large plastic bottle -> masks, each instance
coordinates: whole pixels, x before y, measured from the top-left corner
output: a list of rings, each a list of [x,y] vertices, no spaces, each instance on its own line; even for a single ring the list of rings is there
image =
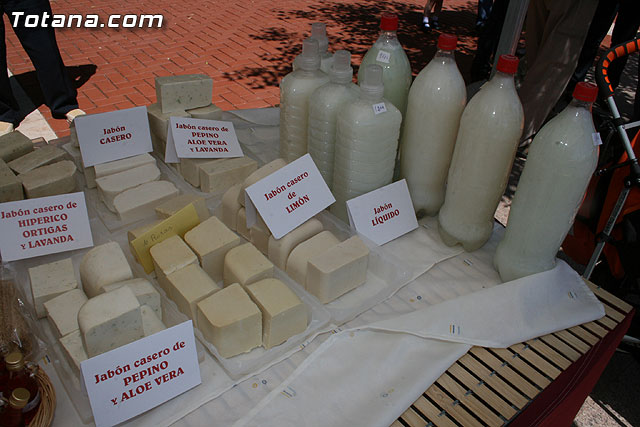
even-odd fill
[[[381,187],[392,182],[400,126],[402,119],[401,113],[392,103],[383,98],[382,68],[377,65],[369,65],[364,79],[360,84],[360,94],[358,98],[345,104],[338,112],[334,170],[332,190],[336,200],[330,211],[347,223],[348,219],[345,201]]]
[[[317,39],[319,46],[319,51],[321,63],[319,68],[324,72],[329,74],[331,66],[333,62],[333,56],[328,49],[328,38],[326,32],[326,24],[317,22],[319,23],[312,23],[311,30],[311,38]],[[293,69],[294,71],[299,68],[296,57],[293,62]]]
[[[297,63],[300,68],[286,75],[280,83],[280,156],[289,163],[307,153],[307,136],[308,102],[309,97],[316,88],[328,82],[329,76],[320,70],[320,58],[318,54],[318,41],[309,37],[303,41],[302,53],[297,57]]]
[[[555,265],[555,257],[574,219],[597,163],[598,149],[592,139],[595,132],[590,109],[597,96],[597,87],[589,83],[578,83],[573,94],[574,100],[559,114],[545,125],[534,138],[513,201],[505,234],[496,251],[494,263],[503,281],[509,281],[532,274],[552,269]]]
[[[496,73],[469,102],[462,114],[451,165],[449,170],[444,203],[439,213],[439,230],[444,242],[449,246],[460,242],[466,251],[473,251],[484,245],[491,235],[494,219],[494,214],[507,183],[510,171],[523,127],[523,110],[516,91],[513,76],[518,68],[518,58],[511,55],[502,55],[499,59]]]
[[[358,87],[352,83],[353,70],[350,64],[351,54],[345,50],[335,51],[332,67],[329,74],[330,82],[321,86],[313,92],[309,100],[308,139],[308,151],[329,187],[333,186],[333,177],[336,133],[337,117],[337,112],[346,102],[357,98],[359,93]]]
[[[401,173],[407,182],[415,210],[423,212],[428,215],[436,215],[444,201],[445,185],[462,113],[466,103],[466,87],[455,61],[454,53],[458,37],[442,33],[438,40],[438,50],[435,56],[418,75],[411,86],[401,141],[403,149],[401,159]]]

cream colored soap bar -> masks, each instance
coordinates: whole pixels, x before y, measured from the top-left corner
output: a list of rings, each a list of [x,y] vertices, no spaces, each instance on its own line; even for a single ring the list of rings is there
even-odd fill
[[[214,104],[210,104],[210,105],[203,107],[196,108],[187,110],[187,113],[193,118],[211,120],[222,120],[223,110]]]
[[[147,106],[147,109],[150,131],[165,142],[167,140],[168,128],[170,117],[191,117],[190,114],[183,110],[176,110],[169,113],[163,113],[161,107],[158,103],[155,103]]]
[[[99,295],[88,300],[81,308],[78,314],[78,322],[84,345],[88,356],[93,357],[144,337],[144,332],[140,304],[129,287],[122,287],[113,291]]]
[[[369,251],[359,237],[354,236],[339,244],[330,250],[311,258],[308,263],[306,285],[306,289],[323,303],[328,303],[364,283],[366,278]]]
[[[141,278],[132,279],[103,286],[103,292],[110,292],[123,286],[127,286],[131,289],[141,305],[145,305],[149,307],[160,317],[162,316],[161,305],[161,298],[159,293],[147,279]]]
[[[184,194],[169,200],[159,205],[155,208],[156,216],[161,219],[165,219],[176,213],[191,202],[194,206],[201,222],[209,218],[210,214],[203,197],[193,194]]]
[[[193,250],[197,255],[201,265],[204,270],[214,281],[219,281],[223,279],[224,263],[225,257],[228,251],[242,243],[242,239],[230,230],[216,217],[210,217],[209,219],[196,226],[185,234],[185,241]]]
[[[197,309],[196,304],[203,299],[213,294],[221,289],[209,276],[202,268],[195,264],[191,264],[167,276],[168,286],[167,294],[176,304],[179,310],[193,320],[197,328]]]
[[[244,207],[238,211],[236,222],[236,232],[247,240],[251,240],[250,231],[247,227],[246,211]]]
[[[227,190],[223,196],[222,200],[221,219],[231,230],[236,231],[237,227],[237,220],[238,212],[242,207],[238,201],[238,196],[242,187],[242,184],[236,184]]]
[[[89,358],[85,350],[80,330],[76,328],[76,330],[59,339],[59,341],[64,351],[64,354],[70,366],[76,375],[80,375],[81,368],[80,367],[81,362]]]
[[[119,244],[115,242],[109,242],[93,248],[83,256],[79,269],[82,285],[87,297],[92,298],[102,293],[102,288],[106,285],[132,279],[133,273]]]
[[[245,353],[262,344],[262,318],[261,311],[239,284],[235,283],[217,292],[201,301],[197,305],[198,326],[206,340],[213,344],[222,357],[227,358],[240,354]]]
[[[85,178],[86,184],[88,188],[96,188],[96,183],[95,168],[92,166],[83,169],[83,173]]]
[[[322,254],[335,246],[340,242],[334,234],[326,230],[297,245],[291,252],[288,258],[286,268],[286,273],[294,280],[306,288],[307,263],[314,256]]]
[[[94,166],[95,173],[95,177],[98,178],[127,170],[147,164],[156,164],[156,160],[148,153],[144,153],[139,155],[100,164]]]
[[[202,191],[210,193],[216,193],[224,191],[234,185],[242,182],[253,172],[257,169],[257,163],[253,160],[247,157],[240,157],[236,158],[220,159],[224,161],[213,163],[207,163],[200,165],[200,187]]]
[[[32,296],[37,317],[42,318],[47,315],[44,303],[55,297],[78,287],[78,283],[76,279],[71,259],[67,258],[62,260],[29,268],[28,272],[30,280]]]
[[[323,227],[321,222],[315,218],[312,218],[307,221],[288,233],[280,239],[275,239],[272,235],[269,239],[268,250],[268,257],[276,266],[285,271],[287,260],[292,250],[300,243],[314,236],[322,231]]]
[[[250,240],[258,250],[265,255],[268,255],[268,251],[269,241],[272,235],[269,229],[262,218],[258,212],[256,222],[249,230],[250,236]]]
[[[76,288],[60,295],[44,303],[44,306],[50,321],[53,325],[58,338],[62,337],[78,329],[78,325],[77,316],[80,309],[87,300],[85,293],[80,289]]]
[[[22,184],[6,164],[4,161],[0,159],[0,203],[21,200],[24,198]]]
[[[125,191],[117,195],[114,199],[114,207],[121,221],[132,221],[141,218],[149,211],[153,212],[153,209],[158,205],[178,195],[178,191],[173,183],[166,181],[154,181],[146,183]]]
[[[0,158],[5,162],[9,162],[20,157],[25,155],[34,150],[33,144],[31,140],[19,131],[14,131],[1,136],[0,137]]]
[[[224,285],[228,286],[234,283],[238,283],[244,286],[266,278],[273,277],[274,271],[274,265],[254,246],[250,243],[245,243],[230,250],[225,257],[224,270]]]
[[[39,167],[63,160],[66,154],[64,150],[55,146],[47,145],[31,152],[8,163],[8,165],[15,173],[20,174],[25,173]]]
[[[141,305],[141,314],[142,318],[144,335],[145,337],[149,336],[166,329],[166,327],[162,321],[157,313],[150,307],[146,305]]]
[[[150,230],[163,220],[155,220],[149,223],[130,230],[127,233],[130,251],[134,257],[139,262],[137,254],[132,244],[132,241],[141,236],[145,233]]]
[[[156,165],[150,163],[124,171],[102,177],[96,179],[96,183],[101,200],[104,202],[108,209],[115,213],[114,200],[117,195],[123,192],[148,182],[156,181],[160,179],[160,171]]]
[[[244,197],[245,189],[271,174],[281,168],[286,166],[287,162],[283,159],[279,158],[267,164],[258,169],[246,178],[240,191],[238,197],[238,201],[243,207],[245,202]]]
[[[169,293],[169,284],[167,280],[167,276],[191,264],[197,264],[198,260],[196,255],[182,239],[178,236],[174,235],[151,247],[150,252],[153,261],[156,274],[159,285],[165,292]]]
[[[306,307],[294,292],[281,281],[276,279],[263,279],[246,287],[247,292],[260,309],[262,313],[262,321],[263,347],[269,349],[282,343],[291,337],[305,331],[308,324],[308,315]]]
[[[190,74],[184,75],[163,76],[155,78],[155,85],[158,105],[160,104],[162,113],[170,113],[174,111],[184,111],[184,110],[207,106],[211,104],[212,96],[213,80],[209,76],[202,74]]]
[[[25,193],[28,198],[44,197],[49,196],[63,194],[75,191],[76,187],[76,167],[72,160],[65,160],[37,168],[18,176],[18,178],[22,183]]]
[[[180,172],[185,180],[193,186],[196,187],[200,187],[200,169],[203,165],[210,164],[214,164],[223,161],[223,159],[197,158],[180,158]]]

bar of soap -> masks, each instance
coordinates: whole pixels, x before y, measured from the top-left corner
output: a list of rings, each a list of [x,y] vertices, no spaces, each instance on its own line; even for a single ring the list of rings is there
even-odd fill
[[[13,160],[25,155],[34,150],[33,144],[31,140],[19,131],[14,131],[1,136],[0,137],[0,159],[7,163]]]
[[[171,299],[175,302],[179,310],[193,320],[197,328],[197,309],[196,304],[203,299],[213,294],[221,289],[211,278],[205,271],[196,264],[191,264],[167,276],[168,286],[167,293]]]
[[[228,251],[224,263],[224,285],[228,286],[234,283],[238,283],[245,286],[263,279],[273,277],[274,271],[274,265],[254,246],[250,243],[245,243]]]
[[[76,179],[75,177],[77,169],[72,160],[64,160],[55,163],[37,168],[17,176],[22,183],[25,193],[28,198],[44,197],[49,196],[63,194],[75,191],[76,187]]]
[[[12,201],[22,200],[24,197],[22,184],[3,160],[0,159],[0,203]]]
[[[369,251],[359,237],[354,236],[337,245],[330,250],[313,257],[308,261],[306,285],[306,289],[323,303],[328,303],[366,282],[366,275]]]
[[[247,286],[246,291],[262,312],[262,339],[264,348],[269,349],[282,343],[291,337],[305,331],[308,324],[308,317],[307,308],[293,291],[281,281],[276,279],[265,279]]]
[[[262,218],[258,212],[256,222],[249,230],[250,240],[259,251],[268,256],[268,249],[270,237],[272,236],[271,232]]]
[[[132,279],[103,286],[103,292],[110,292],[124,286],[128,287],[131,289],[141,305],[145,305],[153,309],[157,316],[162,316],[161,305],[161,298],[159,293],[151,283],[147,279],[141,278]]]
[[[113,291],[96,296],[88,300],[81,308],[78,314],[78,323],[84,345],[88,356],[93,357],[137,340],[144,337],[144,331],[140,304],[129,287],[122,287]]]
[[[85,293],[80,289],[76,288],[62,294],[45,302],[44,305],[48,317],[53,326],[58,338],[62,337],[78,329],[78,325],[77,316],[80,309],[87,300]]]
[[[162,113],[170,113],[176,111],[182,111],[210,105],[212,100],[213,81],[210,77],[203,74],[189,74],[185,75],[155,77],[155,85],[158,105],[160,104]]]
[[[237,214],[236,225],[236,232],[247,240],[251,240],[250,231],[247,227],[246,209],[244,207],[239,210]]]
[[[39,167],[63,160],[66,154],[64,150],[55,146],[47,145],[33,151],[8,163],[8,166],[17,174],[22,174]]]
[[[180,236],[174,235],[151,247],[150,252],[153,261],[158,283],[163,290],[168,293],[169,285],[167,278],[168,275],[191,264],[197,264],[198,260],[197,256],[183,240]]]
[[[257,162],[247,157],[240,157],[236,158],[220,159],[224,161],[213,163],[200,164],[200,187],[202,191],[210,193],[216,193],[224,191],[234,185],[242,182],[253,172],[257,169]]]
[[[155,208],[156,216],[161,219],[165,219],[176,213],[191,202],[194,206],[201,222],[209,218],[210,214],[203,197],[193,194],[184,194],[169,200],[159,205]]]
[[[122,159],[104,163],[98,164],[94,166],[95,176],[97,178],[113,174],[151,163],[156,164],[156,160],[148,153],[142,154]]]
[[[260,310],[239,284],[235,283],[204,299],[197,304],[197,310],[198,326],[206,340],[213,344],[221,356],[225,358],[248,352],[262,344],[262,315]]]
[[[93,248],[84,255],[79,268],[82,285],[87,296],[92,298],[104,292],[102,288],[106,285],[132,279],[133,273],[119,244],[115,242],[109,242]]]
[[[214,104],[211,104],[207,106],[192,109],[188,109],[186,112],[193,118],[212,120],[221,120],[222,116],[223,110]]]
[[[82,169],[85,179],[86,184],[88,188],[96,188],[96,181],[95,170],[93,166]]]
[[[160,318],[161,315],[157,314],[152,308],[146,305],[141,305],[141,312],[143,327],[144,335],[145,337],[149,336],[166,329],[166,327]]]
[[[244,197],[245,189],[283,167],[287,165],[287,163],[283,158],[278,158],[256,170],[246,178],[239,193],[238,198],[238,203],[244,206],[245,201]]]
[[[141,236],[145,233],[150,230],[161,222],[163,220],[155,220],[149,223],[130,230],[127,233],[128,240],[130,251],[136,260],[139,262],[137,254],[132,244],[133,240]]]
[[[228,251],[242,243],[242,239],[225,226],[217,217],[211,217],[186,233],[184,238],[186,243],[190,246],[197,255],[201,265],[204,270],[214,281],[219,281],[223,279],[224,263],[225,257]]]
[[[59,341],[64,351],[64,354],[71,368],[75,371],[76,375],[80,375],[81,370],[80,366],[81,362],[89,358],[85,350],[80,330],[78,329],[59,339]]]
[[[291,252],[288,258],[286,266],[286,273],[294,280],[306,288],[307,265],[309,260],[316,255],[322,254],[340,243],[339,239],[335,235],[329,231],[325,230],[305,241],[297,245]]]
[[[161,139],[166,142],[168,134],[168,128],[170,117],[180,117],[187,118],[192,116],[184,110],[176,110],[169,113],[163,113],[161,107],[158,103],[155,103],[147,106],[147,110],[150,130],[152,133]]]
[[[170,182],[161,180],[144,183],[134,188],[125,191],[115,196],[113,204],[116,211],[121,221],[131,221],[142,218],[148,211],[152,211],[158,205],[178,195],[178,191],[174,184]]]
[[[76,279],[71,259],[67,258],[62,260],[40,265],[28,269],[35,311],[38,318],[42,318],[46,316],[46,311],[44,303],[55,297],[78,287],[78,283]]]
[[[221,220],[232,230],[236,232],[237,217],[239,211],[242,207],[238,201],[238,196],[242,188],[242,184],[236,184],[226,191],[222,198]]]
[[[185,180],[193,186],[196,187],[200,187],[200,170],[201,166],[206,164],[213,163],[218,163],[223,161],[223,159],[199,158],[180,158],[180,172]]]
[[[144,165],[110,175],[104,176],[96,179],[96,183],[100,197],[110,211],[115,213],[114,200],[117,195],[127,190],[148,182],[156,181],[160,179],[160,171],[155,164],[150,163]]]
[[[280,239],[275,239],[272,235],[269,239],[268,248],[268,256],[271,261],[282,270],[286,270],[286,262],[292,250],[300,243],[314,236],[322,231],[323,227],[321,222],[315,218],[312,218],[307,221],[288,233]]]

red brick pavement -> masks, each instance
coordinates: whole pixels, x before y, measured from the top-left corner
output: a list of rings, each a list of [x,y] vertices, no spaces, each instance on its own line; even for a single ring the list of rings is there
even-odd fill
[[[166,0],[122,2],[114,0],[89,1],[85,0],[52,0],[53,14],[98,14],[104,23],[110,14],[163,14],[164,21],[161,29],[66,28],[57,30],[57,39],[63,58],[73,77],[81,82],[78,99],[81,108],[90,113],[102,112],[155,103],[154,77],[158,76],[191,73],[206,73],[214,79],[213,102],[225,110],[274,106],[279,103],[278,81],[287,73],[304,37],[308,36],[311,22],[326,22],[328,30],[331,50],[348,49],[352,52],[354,64],[359,64],[362,56],[377,37],[379,17],[385,9],[397,12],[400,18],[399,36],[411,59],[414,73],[418,72],[434,54],[437,33],[426,35],[419,31],[416,23],[419,19],[424,2],[412,1],[336,1],[288,0],[280,1],[256,0],[249,2],[212,0],[179,2]],[[458,61],[464,74],[475,47],[474,29],[476,0],[448,0],[440,18],[444,30],[460,36]],[[5,16],[8,67],[23,81],[30,75],[31,86],[37,91],[32,65],[9,26]],[[42,104],[39,109],[59,136],[67,135],[68,129],[65,121],[53,119],[48,108]]]

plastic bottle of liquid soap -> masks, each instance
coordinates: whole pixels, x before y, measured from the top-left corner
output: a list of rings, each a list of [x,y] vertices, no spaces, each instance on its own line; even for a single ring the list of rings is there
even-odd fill
[[[323,72],[329,74],[330,69],[333,61],[333,55],[329,52],[328,47],[328,38],[326,32],[326,24],[322,23],[312,23],[311,30],[311,38],[317,39],[319,46],[319,52],[321,61],[320,68]],[[293,69],[294,71],[299,68],[296,57],[293,62]]]
[[[300,68],[286,75],[280,83],[280,156],[289,163],[307,153],[307,137],[308,103],[309,96],[318,87],[328,82],[329,77],[319,69],[320,65],[320,58],[318,52],[318,41],[309,37],[303,41],[302,53],[296,60]]]
[[[352,83],[353,71],[350,64],[351,56],[349,52],[345,50],[335,51],[332,67],[329,74],[330,82],[321,86],[314,91],[309,100],[308,139],[308,151],[329,187],[331,188],[333,181],[334,160],[336,133],[337,115],[338,111],[345,103],[358,97],[359,91],[358,87]]]
[[[482,247],[490,237],[493,227],[495,211],[506,186],[517,147],[523,128],[523,109],[515,89],[514,76],[518,66],[518,58],[511,55],[502,55],[499,59],[496,73],[467,104],[462,115],[448,177],[444,203],[439,212],[439,230],[444,242],[449,246],[460,242],[466,251],[472,251]]]
[[[345,104],[338,112],[333,184],[332,188],[336,201],[331,207],[330,211],[347,223],[348,217],[345,204],[347,200],[384,186],[392,182],[400,125],[402,120],[401,113],[392,103],[383,98],[382,68],[377,65],[369,65],[364,79],[360,84],[360,94],[358,98]]]
[[[410,89],[401,142],[403,148],[401,158],[401,174],[406,179],[415,210],[432,216],[437,214],[444,201],[446,179],[452,157],[461,116],[466,103],[466,87],[455,61],[454,53],[458,37],[442,33],[438,40],[438,50],[435,56],[417,76]]]
[[[598,147],[594,143],[595,130],[590,109],[597,96],[597,86],[589,83],[578,83],[573,94],[574,99],[563,111],[545,125],[534,138],[513,201],[505,234],[496,251],[494,263],[503,281],[509,281],[532,274],[552,269],[555,265],[556,255],[573,222],[591,177],[597,165]]]

